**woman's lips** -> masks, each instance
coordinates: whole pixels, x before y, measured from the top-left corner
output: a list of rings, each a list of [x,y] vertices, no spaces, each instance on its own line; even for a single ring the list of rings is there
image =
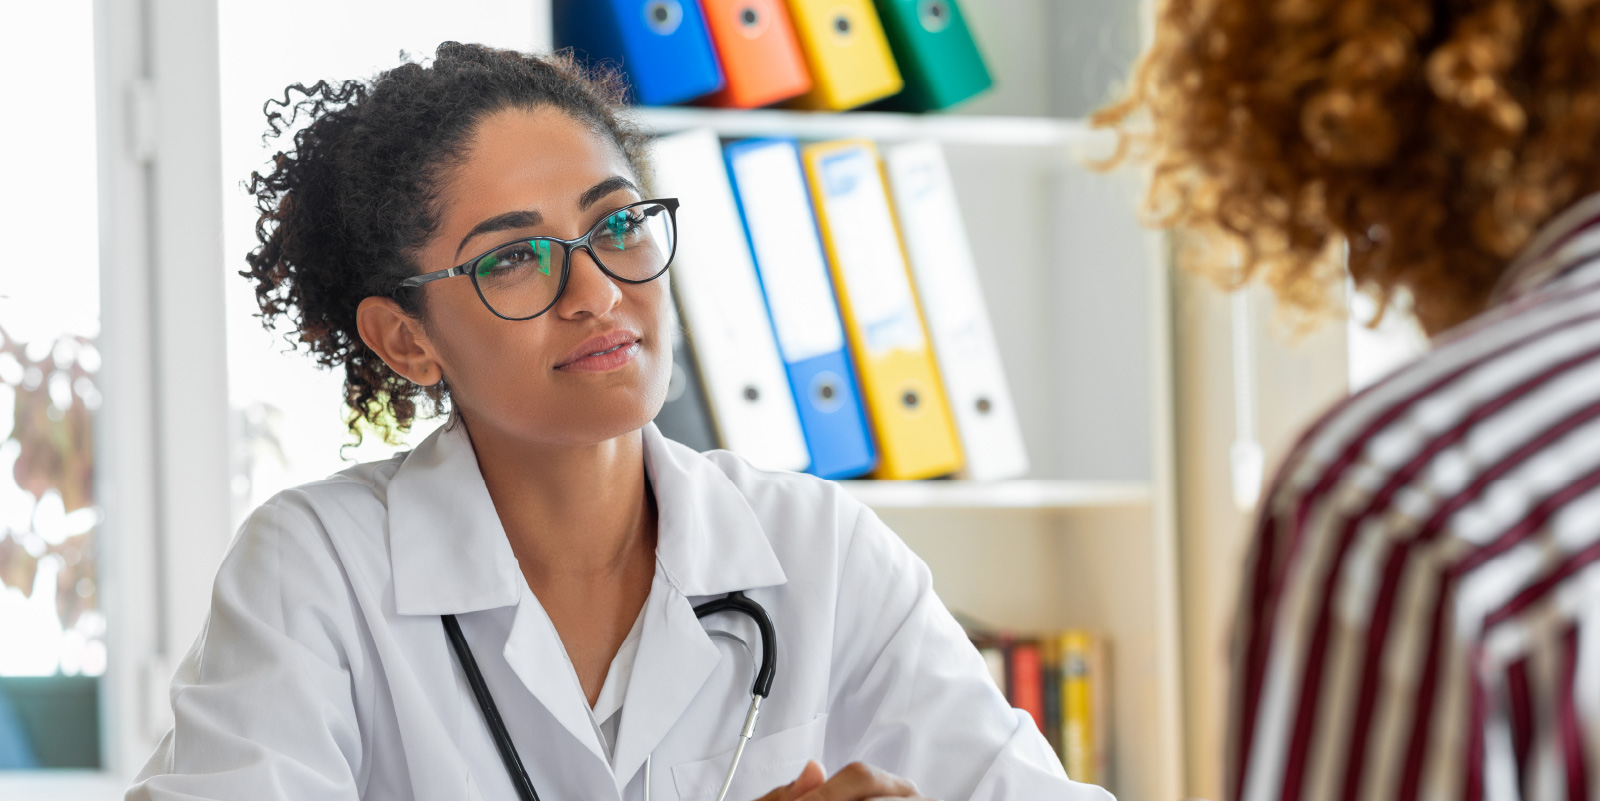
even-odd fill
[[[606,350],[588,355],[561,365],[556,368],[562,371],[599,373],[608,372],[619,368],[633,361],[637,357],[641,344],[636,340],[617,344]]]

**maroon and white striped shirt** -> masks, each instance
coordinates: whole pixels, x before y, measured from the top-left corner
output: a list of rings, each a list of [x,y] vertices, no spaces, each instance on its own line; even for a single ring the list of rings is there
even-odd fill
[[[1337,406],[1302,438],[1281,468],[1267,497],[1248,559],[1234,633],[1228,767],[1228,801],[1377,801],[1381,799],[1600,799],[1600,200],[1600,194],[1581,201],[1546,227],[1508,271],[1491,309],[1439,338],[1426,356]]]

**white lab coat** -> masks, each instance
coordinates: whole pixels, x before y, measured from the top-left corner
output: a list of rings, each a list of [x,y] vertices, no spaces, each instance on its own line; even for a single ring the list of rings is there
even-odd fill
[[[805,475],[758,470],[726,451],[701,454],[664,438],[652,424],[643,432],[644,455],[659,509],[658,557],[612,759],[606,755],[559,636],[518,568],[462,426],[442,428],[410,452],[281,493],[253,513],[237,535],[218,573],[206,627],[177,670],[171,693],[175,723],[127,794],[127,799],[516,799],[516,795],[444,633],[439,614],[456,613],[536,788],[544,801],[642,800],[648,755],[652,799],[709,799],[718,791],[749,702],[753,656],[728,638],[707,636],[707,629],[727,631],[760,649],[753,623],[739,614],[696,619],[691,605],[740,589],[765,607],[777,631],[777,675],[728,799],[748,801],[794,779],[810,758],[830,773],[857,759],[910,779],[930,798],[1101,801],[1108,793],[1070,780],[1027,714],[1008,707],[976,652],[933,591],[929,570],[873,513],[832,483]]]

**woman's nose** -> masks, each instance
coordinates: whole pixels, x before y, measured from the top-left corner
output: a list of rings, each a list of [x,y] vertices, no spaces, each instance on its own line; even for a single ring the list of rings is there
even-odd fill
[[[622,300],[622,292],[616,281],[603,271],[590,251],[585,248],[579,248],[570,255],[571,262],[567,285],[557,304],[556,312],[563,318],[574,319],[584,316],[604,316]]]

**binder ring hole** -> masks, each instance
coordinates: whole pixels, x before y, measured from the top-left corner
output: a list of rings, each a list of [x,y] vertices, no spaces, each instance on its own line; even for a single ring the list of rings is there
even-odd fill
[[[809,389],[812,405],[819,411],[825,413],[835,412],[843,406],[845,399],[842,389],[843,383],[842,377],[830,371],[818,372],[811,380]]]
[[[908,390],[903,393],[902,401],[905,406],[910,409],[916,409],[920,402],[920,398],[918,394],[915,390]]]
[[[747,386],[744,390],[744,396],[747,401],[756,402],[760,397],[760,393],[757,387],[753,386]]]
[[[763,32],[766,26],[766,19],[760,12],[754,4],[746,4],[739,8],[737,17],[740,33],[749,38],[755,38]]]
[[[848,14],[841,12],[834,17],[833,23],[833,27],[837,35],[842,39],[848,39],[853,33],[853,24]]]
[[[992,409],[992,405],[989,399],[985,398],[979,398],[976,403],[976,409],[981,414],[988,414]]]
[[[931,33],[938,33],[949,26],[952,14],[947,0],[922,0],[918,4],[918,18],[924,29]]]
[[[681,24],[683,12],[679,0],[653,0],[646,4],[644,10],[647,27],[653,32],[659,35],[666,36],[675,32]]]

